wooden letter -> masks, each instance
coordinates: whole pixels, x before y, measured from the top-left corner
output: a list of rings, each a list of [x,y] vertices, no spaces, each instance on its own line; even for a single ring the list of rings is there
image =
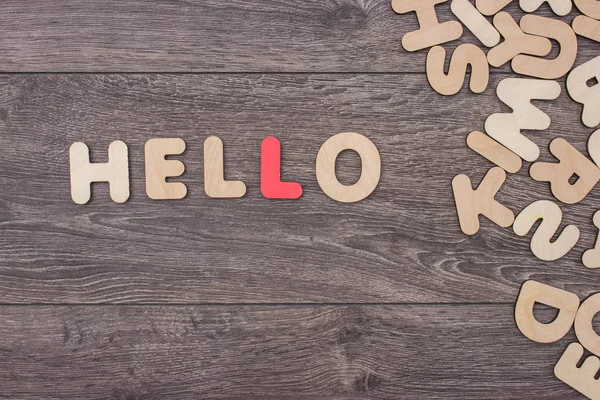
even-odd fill
[[[590,156],[597,166],[600,166],[600,129],[591,134],[588,140],[588,151]]]
[[[223,143],[221,139],[215,136],[211,136],[204,141],[204,181],[205,193],[212,198],[240,198],[244,196],[246,192],[246,187],[244,183],[240,181],[225,181],[224,176],[224,166]]]
[[[362,200],[370,195],[374,190],[378,184],[381,173],[381,162],[379,153],[375,145],[366,137],[357,133],[340,133],[330,138],[323,144],[318,153],[316,163],[316,174],[318,183],[325,194],[334,200],[345,203],[353,203]],[[359,155],[361,160],[362,168],[361,176],[355,184],[347,186],[342,184],[337,180],[335,168],[336,160],[339,154],[343,151],[349,149],[356,151]]]
[[[536,144],[521,134],[521,129],[536,130],[545,130],[550,126],[551,118],[531,103],[531,99],[548,100],[555,99],[559,96],[561,89],[559,84],[555,81],[528,79],[506,78],[497,85],[497,95],[502,101],[513,109],[513,113],[498,113],[490,115],[485,122],[486,132],[500,143],[527,161],[534,161],[539,157],[540,151]]]
[[[595,331],[593,325],[593,320],[596,314],[600,313],[600,292],[591,296],[582,303],[577,313],[575,320],[575,333],[580,343],[589,351],[600,357],[600,336]]]
[[[505,40],[497,46],[489,51],[487,56],[489,64],[495,67],[499,67],[511,60],[518,54],[529,54],[543,57],[549,54],[552,48],[552,44],[548,38],[525,34],[511,16],[506,12],[500,12],[495,16],[493,21],[496,28],[501,33]]]
[[[451,9],[454,14],[477,38],[481,43],[487,47],[492,47],[497,45],[500,41],[500,35],[496,29],[488,21],[468,0],[452,0]]]
[[[564,337],[568,332],[573,324],[580,302],[578,297],[573,293],[531,280],[524,282],[522,287],[515,306],[515,317],[516,323],[520,331],[529,339],[539,343],[552,343],[557,341]],[[533,313],[535,303],[543,304],[558,309],[558,314],[552,322],[546,324],[538,322]]]
[[[572,225],[567,226],[553,243],[550,240],[558,229],[562,220],[562,212],[556,204],[550,201],[545,200],[541,200],[533,203],[526,207],[516,218],[513,225],[514,232],[519,236],[525,236],[530,230],[537,220],[542,219],[541,223],[533,235],[530,245],[533,254],[540,259],[547,261],[557,260],[567,254],[575,245],[579,239],[580,232],[576,226]]]
[[[121,141],[114,141],[108,146],[108,163],[90,163],[89,152],[89,148],[85,143],[79,142],[73,143],[70,148],[71,195],[74,202],[78,204],[85,204],[91,199],[91,183],[108,181],[110,189],[110,196],[113,201],[119,203],[123,203],[129,199],[129,189],[128,152],[127,145]]]
[[[411,52],[426,48],[458,39],[462,35],[463,31],[462,25],[457,21],[450,21],[439,23],[437,17],[435,9],[435,5],[444,3],[448,0],[392,0],[392,7],[395,12],[399,14],[403,14],[414,11],[417,15],[420,29],[406,34],[402,37],[402,45],[405,50]]]
[[[555,376],[562,381],[592,400],[600,400],[600,381],[594,378],[600,368],[600,359],[593,356],[588,357],[579,368],[577,366],[584,354],[584,349],[579,343],[571,343],[567,348],[558,362],[555,366],[554,371]]]
[[[444,65],[446,52],[444,48],[440,46],[436,46],[430,49],[427,58],[426,66],[427,76],[430,84],[434,90],[443,95],[452,95],[457,93],[462,87],[466,74],[467,66],[471,64],[471,70],[470,89],[475,93],[482,93],[487,87],[489,79],[489,66],[485,55],[481,49],[474,45],[470,44],[461,44],[455,51],[452,56],[447,76],[444,72]]]
[[[171,177],[177,177],[183,174],[185,167],[181,161],[175,160],[166,160],[164,156],[171,155],[181,155],[185,150],[186,146],[184,140],[177,138],[156,138],[146,141],[145,147],[146,190],[148,197],[155,200],[183,199],[187,193],[187,187],[182,182],[166,182],[164,178]]]
[[[479,221],[479,215],[483,215],[502,227],[508,227],[514,222],[514,214],[507,208],[495,200],[494,198],[506,179],[506,172],[501,168],[495,167],[490,169],[480,184],[476,191],[473,190],[470,178],[465,175],[459,175],[454,178],[452,182],[453,191],[461,230],[468,235],[473,235],[478,232],[480,226]]]
[[[600,20],[600,0],[574,0],[575,4],[580,11],[587,16],[595,19]]]
[[[497,13],[513,0],[475,0],[476,8],[484,15],[489,16],[493,15]]]
[[[555,14],[561,16],[565,16],[571,12],[572,6],[572,0],[520,0],[520,7],[526,12],[530,13],[535,11],[545,2],[549,3],[552,10]]]
[[[467,136],[467,146],[498,166],[511,173],[515,173],[519,171],[522,165],[521,158],[482,132],[474,131]]]
[[[577,102],[583,104],[582,120],[585,125],[591,128],[595,127],[600,124],[600,83],[596,83],[593,87],[588,87],[587,82],[593,78],[600,79],[600,55],[572,70],[567,79],[567,89],[571,97]]]
[[[574,19],[572,23],[572,27],[576,34],[588,38],[597,42],[600,42],[600,21],[596,20],[584,15],[579,15]]]
[[[600,268],[600,232],[599,230],[594,248],[586,251],[583,255],[582,260],[585,266],[591,269],[595,269]],[[593,222],[596,228],[600,229],[600,211],[597,211],[593,217]]]
[[[530,169],[530,175],[534,180],[539,181],[550,182],[553,195],[562,202],[569,204],[574,204],[583,200],[600,179],[600,170],[599,168],[565,140],[561,138],[557,138],[552,141],[550,145],[550,151],[560,162],[554,163],[537,162],[532,165]],[[574,175],[577,179],[572,185],[569,181]]]
[[[575,61],[577,53],[577,37],[569,25],[559,20],[528,14],[523,17],[520,21],[520,26],[523,31],[530,34],[551,38],[557,40],[560,46],[560,53],[555,59],[551,60],[543,59],[526,55],[517,55],[512,61],[512,68],[517,73],[530,76],[547,79],[556,79],[561,77],[568,73]]]
[[[302,194],[302,186],[296,182],[282,182],[280,177],[281,171],[281,145],[279,140],[274,137],[268,137],[263,140],[261,147],[261,192],[265,198],[272,199],[298,199]]]

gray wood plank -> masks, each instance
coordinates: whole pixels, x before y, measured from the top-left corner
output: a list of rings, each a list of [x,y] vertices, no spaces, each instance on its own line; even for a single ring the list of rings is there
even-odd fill
[[[257,306],[184,307],[152,306],[3,307],[0,317],[0,397],[14,400],[57,399],[262,399],[478,399],[583,399],[580,395],[554,377],[553,366],[574,335],[550,345],[537,344],[522,336],[514,325],[512,305],[441,305],[437,306],[354,306],[342,307],[302,306],[271,307]],[[552,313],[541,312],[542,318],[548,319]]]
[[[529,237],[522,238],[483,219],[481,233],[469,238],[459,231],[450,183],[453,176],[466,172],[477,183],[492,165],[465,146],[467,132],[482,128],[487,115],[506,109],[491,91],[476,97],[466,90],[448,99],[427,89],[422,75],[0,75],[0,301],[4,303],[161,303],[413,302],[513,302],[523,281],[532,278],[585,295],[598,291],[599,275],[581,265],[581,253],[594,244],[596,231],[590,220],[600,201],[597,188],[580,204],[563,207],[565,223],[574,223],[583,231],[579,244],[566,258],[550,264],[536,259],[529,251]],[[371,138],[381,151],[384,172],[379,186],[369,199],[347,206],[326,198],[316,183],[314,164],[318,149],[330,135],[346,131],[360,132]],[[118,138],[129,144],[132,198],[123,206],[110,201],[106,184],[95,184],[92,201],[86,206],[77,205],[70,200],[68,147],[81,139],[91,147],[93,161],[105,162],[107,145]],[[188,169],[182,179],[190,193],[183,201],[152,202],[145,194],[143,145],[151,137],[182,137],[189,147],[181,158]],[[202,143],[210,135],[219,135],[225,143],[227,177],[244,180],[249,188],[245,198],[237,200],[208,200],[203,191]],[[281,138],[283,150],[283,179],[302,182],[305,192],[299,201],[268,201],[259,192],[260,142],[269,134]],[[554,120],[549,131],[527,133],[542,149],[542,160],[552,160],[546,147],[552,137],[565,137],[584,153],[589,130],[579,123],[580,108],[563,92],[559,100],[541,105]],[[534,200],[551,199],[549,185],[529,179],[526,165],[519,174],[511,176],[497,198],[516,213]],[[350,180],[359,174],[357,159],[347,154],[339,164],[341,179]]]
[[[396,15],[391,8],[391,0],[305,0],[300,2],[292,0],[196,0],[178,1],[168,0],[115,2],[111,0],[31,0],[26,2],[18,0],[3,0],[0,5],[0,70],[15,72],[79,71],[86,72],[177,72],[245,72],[249,71],[314,72],[424,72],[426,51],[411,54],[404,51],[400,43],[403,35],[418,28],[415,15]],[[586,39],[581,39],[580,58],[585,61],[597,55],[598,45]],[[445,45],[449,51],[461,43],[478,43],[466,29],[461,40]],[[446,3],[438,7],[440,21],[455,19]],[[507,9],[518,18],[523,14],[515,3]],[[556,17],[545,5],[538,13],[547,16]],[[566,20],[570,21],[578,11],[574,11]]]

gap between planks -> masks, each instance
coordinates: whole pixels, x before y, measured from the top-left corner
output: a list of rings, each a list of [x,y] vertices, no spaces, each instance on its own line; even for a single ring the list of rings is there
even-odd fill
[[[352,75],[422,75],[426,76],[425,63],[423,59],[423,71],[418,72],[414,71],[403,72],[385,71],[339,71],[335,72],[325,71],[294,71],[290,72],[282,71],[265,71],[261,72],[255,71],[237,71],[233,72],[213,71],[153,71],[149,72],[145,71],[98,71],[88,72],[73,70],[75,71],[45,71],[41,72],[29,71],[4,71],[0,70],[0,76],[5,75],[9,76],[12,75],[183,75],[215,75],[219,76],[234,75],[254,75],[258,76],[263,75],[337,75],[341,76]],[[515,76],[514,72],[510,71],[496,70],[489,70],[490,76],[494,75],[499,76]],[[471,70],[469,67],[464,76],[471,76]]]
[[[72,307],[76,306],[95,307],[165,307],[353,307],[357,306],[361,307],[374,306],[409,306],[428,307],[451,306],[463,307],[468,306],[497,306],[514,305],[516,302],[447,302],[425,303],[403,302],[376,302],[354,303],[276,303],[212,303],[208,302],[204,303],[161,303],[156,303],[0,303],[0,307]]]

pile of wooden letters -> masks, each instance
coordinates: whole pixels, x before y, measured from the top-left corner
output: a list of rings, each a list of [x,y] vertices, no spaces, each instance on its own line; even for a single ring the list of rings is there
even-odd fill
[[[495,164],[474,191],[469,176],[461,175],[454,177],[452,184],[461,230],[469,236],[479,232],[479,216],[483,215],[502,227],[511,227],[516,235],[526,236],[538,220],[542,220],[531,239],[531,250],[537,258],[548,261],[556,260],[567,254],[579,240],[579,229],[573,225],[566,226],[555,240],[551,241],[562,222],[562,211],[555,202],[544,200],[533,202],[517,215],[494,199],[509,174],[521,170],[523,160],[533,163],[529,172],[532,180],[549,182],[553,196],[560,202],[571,205],[582,201],[600,180],[600,129],[589,134],[588,149],[591,160],[562,138],[555,138],[550,145],[550,151],[558,163],[535,162],[540,155],[540,148],[520,130],[547,130],[551,124],[550,117],[530,102],[534,100],[554,100],[561,94],[561,85],[555,80],[566,77],[566,87],[571,98],[582,105],[582,122],[588,128],[597,129],[600,124],[600,46],[598,56],[574,67],[578,50],[577,35],[600,42],[600,0],[515,0],[526,14],[517,23],[511,14],[503,10],[512,0],[476,0],[474,5],[468,0],[451,0],[450,8],[457,20],[439,22],[435,6],[449,0],[392,0],[392,8],[397,14],[416,13],[420,29],[405,34],[402,39],[403,48],[410,52],[429,48],[426,63],[427,78],[432,88],[441,95],[452,95],[460,91],[466,78],[467,66],[471,68],[469,87],[472,92],[481,93],[488,87],[490,66],[500,67],[510,62],[513,72],[525,77],[503,79],[495,89],[499,99],[513,109],[513,113],[492,113],[485,122],[485,132],[473,131],[467,137],[467,146]],[[600,399],[600,382],[596,377],[600,372],[600,337],[593,328],[593,319],[600,311],[600,292],[581,302],[576,294],[531,280],[523,284],[515,308],[516,324],[526,337],[540,343],[551,343],[562,339],[573,326],[578,341],[568,346],[554,368],[555,376],[591,399]],[[440,44],[459,39],[463,34],[463,25],[479,40],[480,46],[461,43],[452,54],[448,72],[443,71],[447,53]],[[534,303],[546,304],[559,310],[556,318],[550,323],[541,323],[533,316]],[[585,252],[582,261],[586,267],[600,271],[600,237],[594,248]],[[551,18],[532,14],[542,6],[549,6],[556,17]],[[574,18],[570,24],[562,19],[573,11],[574,6],[582,13]],[[561,47],[556,58],[546,57],[552,52],[552,39]],[[593,217],[594,225],[600,229],[600,210]],[[585,349],[594,354],[582,361]]]

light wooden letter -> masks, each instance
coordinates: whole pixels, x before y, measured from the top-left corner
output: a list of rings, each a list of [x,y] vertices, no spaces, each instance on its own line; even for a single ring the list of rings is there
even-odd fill
[[[530,13],[536,11],[545,1],[549,4],[553,12],[557,15],[561,16],[565,16],[571,12],[572,6],[572,0],[520,0],[520,7],[526,12]]]
[[[595,269],[600,268],[600,211],[597,211],[593,217],[593,222],[595,227],[599,229],[599,233],[597,235],[595,246],[593,249],[588,250],[584,253],[582,258],[583,264],[587,267],[591,269]]]
[[[497,13],[513,0],[475,0],[476,8],[484,15],[489,16],[493,15]]]
[[[600,358],[600,337],[593,328],[593,320],[596,314],[600,313],[600,292],[591,296],[582,303],[577,313],[575,320],[575,332],[579,342],[588,350]]]
[[[379,153],[376,147],[371,140],[360,134],[356,133],[340,133],[328,139],[321,147],[318,153],[316,163],[316,174],[318,183],[325,194],[334,200],[345,203],[352,203],[357,202],[369,196],[374,190],[378,184],[381,174],[381,162]],[[361,158],[362,170],[359,180],[353,185],[342,185],[337,179],[335,169],[336,159],[341,152],[350,149],[356,151]]]
[[[204,161],[205,193],[212,198],[240,198],[244,196],[246,192],[246,185],[240,181],[226,181],[224,178],[224,162],[223,143],[221,139],[215,136],[211,136],[204,141]]]
[[[435,5],[447,2],[449,0],[392,0],[392,7],[395,12],[399,14],[403,14],[415,11],[421,29],[405,34],[402,39],[402,45],[405,50],[411,52],[426,48],[458,39],[462,35],[463,31],[462,25],[457,21],[450,21],[439,23],[437,17],[435,9]]]
[[[481,49],[474,45],[470,44],[461,44],[454,52],[451,59],[449,70],[447,76],[444,72],[445,57],[446,53],[445,49],[440,46],[436,46],[430,49],[427,57],[426,68],[427,76],[430,84],[434,90],[443,95],[452,95],[458,93],[463,85],[468,65],[471,65],[470,89],[475,93],[482,93],[487,87],[489,79],[489,66],[485,55]]]
[[[597,42],[600,42],[600,21],[597,20],[584,15],[580,15],[573,19],[572,27],[576,34],[588,38]]]
[[[518,54],[529,54],[543,57],[549,54],[552,48],[552,44],[548,38],[531,35],[524,33],[508,12],[501,12],[494,16],[494,25],[504,38],[504,41],[490,50],[487,55],[488,61],[492,66],[499,67],[511,60]]]
[[[600,80],[600,55],[572,70],[567,79],[567,89],[571,97],[577,102],[583,104],[582,120],[585,125],[591,128],[595,127],[600,124],[600,83],[596,83],[594,86],[588,87],[587,82],[592,79]]]
[[[559,84],[555,81],[528,79],[506,78],[497,85],[497,95],[502,101],[513,109],[513,113],[498,113],[490,115],[485,122],[485,129],[490,136],[527,161],[534,161],[539,157],[540,151],[536,144],[521,134],[521,129],[538,130],[546,130],[550,125],[550,117],[531,103],[531,99],[542,100],[550,100],[555,99],[559,96],[561,89]]]
[[[487,47],[492,47],[496,45],[500,42],[500,35],[490,22],[473,6],[469,0],[452,0],[451,9],[454,14],[477,38],[481,43]]]
[[[552,192],[555,197],[562,202],[569,204],[574,204],[583,200],[600,179],[600,170],[593,162],[588,159],[565,140],[561,138],[557,138],[552,141],[550,145],[550,152],[560,161],[557,163],[535,162],[530,169],[530,175],[534,180],[539,181],[550,182]],[[577,180],[572,184],[568,181],[575,175]]]
[[[600,0],[574,0],[574,2],[577,7],[581,12],[589,17],[600,20]]]
[[[520,157],[497,142],[484,133],[477,131],[472,131],[467,138],[467,146],[498,166],[511,173],[515,173],[519,171],[522,165],[522,161]]]
[[[506,172],[501,168],[495,167],[490,169],[476,190],[473,190],[470,178],[465,175],[459,175],[455,177],[452,182],[453,191],[461,230],[468,235],[473,235],[478,232],[480,227],[479,220],[479,215],[483,215],[502,227],[508,227],[514,222],[514,214],[507,208],[498,202],[494,198],[506,179]]]
[[[556,58],[551,60],[525,55],[517,55],[512,61],[512,67],[515,72],[521,74],[546,79],[556,79],[561,77],[568,73],[575,61],[577,53],[577,37],[569,25],[562,21],[530,14],[523,16],[520,22],[520,26],[523,31],[529,34],[555,39],[560,44],[560,53]]]
[[[592,159],[597,166],[600,166],[600,129],[591,134],[588,140],[588,151]]]
[[[549,242],[558,229],[562,220],[562,212],[558,205],[550,201],[544,200],[540,200],[533,203],[526,207],[516,218],[513,225],[514,232],[519,236],[525,236],[530,230],[537,220],[542,219],[541,223],[533,235],[530,246],[534,255],[540,259],[547,261],[557,260],[567,254],[575,245],[579,239],[580,232],[576,226],[570,225],[566,227],[554,242]]]
[[[555,366],[554,371],[555,376],[562,381],[592,400],[600,400],[600,381],[594,378],[600,369],[600,358],[592,356],[587,357],[579,369],[577,366],[584,354],[584,349],[579,343],[571,343],[567,348],[558,362]]]
[[[145,145],[146,190],[148,196],[152,199],[157,200],[180,199],[184,198],[187,193],[187,187],[182,182],[166,182],[164,178],[171,177],[177,177],[183,174],[185,167],[181,161],[175,160],[166,160],[164,156],[171,155],[181,155],[185,150],[186,146],[184,140],[177,138],[157,138],[148,140]]]
[[[573,293],[531,280],[524,283],[521,289],[515,308],[515,317],[516,323],[520,331],[528,338],[539,343],[552,343],[557,341],[564,337],[568,332],[573,324],[580,302],[578,297]],[[558,309],[558,314],[552,322],[546,324],[538,322],[533,313],[535,303],[543,304]]]
[[[108,163],[90,163],[89,152],[89,148],[85,143],[79,142],[73,143],[70,148],[71,195],[74,202],[78,204],[85,204],[91,199],[91,182],[109,182],[110,190],[110,196],[113,201],[119,203],[123,203],[129,199],[129,178],[128,149],[126,144],[121,141],[114,141],[108,146]]]

